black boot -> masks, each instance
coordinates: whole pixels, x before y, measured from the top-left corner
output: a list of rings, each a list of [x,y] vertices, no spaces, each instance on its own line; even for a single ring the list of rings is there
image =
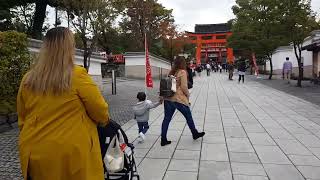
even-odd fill
[[[197,133],[193,133],[193,139],[196,140],[199,138],[203,137],[205,134],[205,132],[195,132]]]
[[[171,144],[171,141],[169,141],[165,138],[162,138],[161,141],[161,146],[165,146]]]

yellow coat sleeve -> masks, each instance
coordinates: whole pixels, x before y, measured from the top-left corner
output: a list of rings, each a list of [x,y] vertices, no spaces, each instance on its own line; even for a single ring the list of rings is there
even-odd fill
[[[86,71],[84,68],[81,68],[77,87],[77,91],[80,97],[80,98],[84,105],[87,112],[87,113],[91,119],[97,123],[107,124],[109,121],[109,116],[108,105],[102,95],[99,89],[88,73]]]

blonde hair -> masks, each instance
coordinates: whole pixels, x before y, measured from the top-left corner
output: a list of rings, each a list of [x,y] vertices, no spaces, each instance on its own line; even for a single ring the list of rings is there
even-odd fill
[[[74,57],[75,51],[74,38],[72,33],[69,29],[62,27],[58,27],[50,30],[46,34],[44,42],[40,51],[39,56],[30,72],[26,76],[24,84],[27,88],[33,92],[41,95],[45,95],[49,93],[55,95],[60,95],[65,92],[71,90],[71,81],[74,63]]]

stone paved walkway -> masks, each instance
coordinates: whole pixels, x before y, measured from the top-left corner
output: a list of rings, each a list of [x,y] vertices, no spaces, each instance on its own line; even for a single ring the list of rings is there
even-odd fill
[[[320,180],[320,127],[317,123],[320,119],[320,107],[304,100],[281,91],[270,88],[254,81],[249,81],[244,84],[238,84],[234,81],[228,81],[226,74],[214,74],[208,78],[204,76],[199,79],[195,79],[195,87],[192,91],[191,101],[195,123],[199,130],[205,130],[207,134],[203,139],[194,142],[184,119],[180,113],[176,114],[170,126],[168,137],[174,143],[165,147],[160,147],[160,130],[163,117],[163,106],[151,112],[151,127],[145,143],[141,144],[136,143],[137,129],[135,122],[131,120],[123,126],[129,137],[136,145],[136,158],[138,162],[140,175],[142,180],[265,180],[301,180],[305,179],[314,180]],[[0,134],[0,180],[22,179],[19,175],[19,162],[15,145],[17,133],[17,129]]]
[[[176,114],[170,125],[168,139],[174,141],[170,146],[160,147],[160,130],[163,117],[163,107],[158,108],[151,113],[151,127],[144,144],[136,143],[137,129],[134,121],[130,121],[123,126],[131,140],[136,144],[135,155],[139,165],[138,167],[142,180],[269,180],[287,180],[320,179],[320,126],[314,122],[320,120],[320,107],[301,99],[253,81],[242,84],[226,80],[226,75],[215,74],[208,78],[196,79],[196,83],[192,93],[192,105],[195,122],[199,130],[205,130],[207,134],[203,139],[194,142],[184,119],[180,113]]]
[[[284,80],[275,78],[271,80],[268,79],[268,76],[264,75],[260,75],[260,78],[256,78],[256,76],[245,76],[251,80],[256,81],[262,84],[273,88],[284,92],[300,98],[318,105],[320,106],[320,85],[316,85],[312,83],[309,82],[311,81],[302,81],[302,88],[297,88],[297,81],[292,79],[290,84],[289,84]]]

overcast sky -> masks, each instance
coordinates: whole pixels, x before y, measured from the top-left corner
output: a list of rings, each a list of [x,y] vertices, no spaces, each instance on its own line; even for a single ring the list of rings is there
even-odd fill
[[[235,4],[235,0],[158,0],[164,6],[169,9],[173,9],[173,14],[175,18],[176,23],[180,26],[181,30],[194,31],[195,24],[207,24],[220,23],[224,23],[233,18],[234,18],[231,8]],[[320,0],[312,0],[312,7],[314,11],[320,12]]]
[[[173,9],[173,14],[177,25],[179,25],[180,31],[189,31],[193,32],[195,24],[206,24],[221,23],[225,23],[234,17],[231,7],[235,4],[235,0],[157,0],[161,3],[168,9]],[[312,9],[320,14],[320,0],[312,0]],[[55,16],[53,8],[49,8],[49,22],[53,27],[54,21]],[[63,19],[63,26],[67,26],[67,22]]]

